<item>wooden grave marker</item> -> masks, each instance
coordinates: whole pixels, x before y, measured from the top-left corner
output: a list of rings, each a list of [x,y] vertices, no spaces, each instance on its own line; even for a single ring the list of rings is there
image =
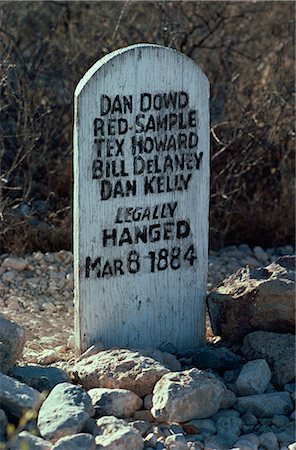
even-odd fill
[[[99,60],[82,78],[75,91],[74,153],[74,234],[75,334],[76,344],[81,352],[101,340],[106,347],[160,347],[171,342],[178,350],[201,346],[205,341],[205,297],[207,277],[208,251],[209,155],[209,82],[205,75],[192,60],[175,50],[150,44],[139,44],[115,51]]]

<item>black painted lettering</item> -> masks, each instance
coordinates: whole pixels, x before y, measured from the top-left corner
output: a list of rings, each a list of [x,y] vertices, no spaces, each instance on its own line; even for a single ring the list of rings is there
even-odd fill
[[[172,222],[168,222],[163,224],[163,239],[166,240],[172,240],[173,238],[173,231],[174,223]]]
[[[94,121],[94,136],[98,136],[100,133],[103,137],[104,135],[104,120],[100,118],[95,118]]]
[[[160,240],[161,236],[160,229],[160,225],[158,224],[154,224],[149,226],[149,241],[152,242],[156,242]]]
[[[129,229],[126,227],[125,227],[122,232],[119,240],[118,245],[121,246],[124,244],[131,244],[133,243],[131,235]]]
[[[136,133],[142,133],[144,130],[144,123],[140,122],[142,121],[140,120],[145,118],[145,115],[142,113],[138,114],[137,114],[135,119],[136,127]]]
[[[122,266],[123,268],[123,264],[122,260],[118,259],[115,259],[114,262],[114,276],[120,275],[124,275],[124,272]]]
[[[132,95],[128,95],[130,96],[123,96],[123,104],[124,114],[127,114],[128,110],[131,114],[133,110],[133,100]]]
[[[133,161],[133,173],[134,175],[138,175],[143,174],[145,166],[145,160],[140,156],[134,156]]]
[[[176,235],[177,239],[183,239],[189,236],[190,232],[190,227],[189,222],[185,220],[180,220],[182,221],[178,221],[176,225]]]
[[[90,273],[91,269],[93,271],[99,264],[99,267],[101,263],[101,259],[100,257],[96,258],[94,262],[92,262],[91,257],[86,257],[85,270],[85,278],[89,278],[90,277]]]
[[[147,93],[142,93],[140,99],[140,111],[145,112],[146,112],[151,109],[151,94]]]
[[[189,148],[193,148],[197,147],[198,143],[198,136],[195,132],[191,132],[189,135],[189,141],[188,139]]]
[[[190,110],[188,114],[188,121],[189,127],[191,127],[193,128],[197,126],[197,111],[195,110]]]
[[[96,159],[93,161],[92,168],[92,178],[95,179],[100,179],[103,175],[103,161],[100,159]]]
[[[116,119],[114,118],[110,118],[108,122],[108,128],[107,126],[108,131],[108,135],[115,135],[116,133],[115,125],[116,123]]]
[[[144,226],[141,228],[137,226],[135,226],[135,243],[139,243],[141,240],[143,243],[147,243],[147,235],[148,237],[147,230],[147,226]]]
[[[117,230],[115,229],[110,230],[106,229],[103,229],[102,231],[103,235],[102,237],[103,247],[107,247],[109,243],[110,239],[111,241],[113,246],[115,246],[117,241]]]
[[[178,96],[178,107],[181,109],[187,107],[189,103],[189,97],[187,92],[181,91]]]
[[[127,119],[123,118],[119,118],[118,121],[118,134],[123,135],[121,134],[125,134],[128,130],[128,123]]]
[[[102,94],[100,100],[100,115],[103,116],[108,114],[111,108],[111,100],[109,96]]]

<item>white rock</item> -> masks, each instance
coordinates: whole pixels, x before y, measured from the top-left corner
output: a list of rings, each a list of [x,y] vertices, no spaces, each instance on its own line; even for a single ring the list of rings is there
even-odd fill
[[[54,387],[40,409],[37,423],[41,435],[54,443],[62,437],[80,432],[88,419],[95,413],[89,395],[81,388],[68,383],[60,383]]]
[[[157,361],[147,356],[143,356],[139,351],[131,351],[127,349],[112,349],[106,350],[84,359],[79,362],[74,366],[73,371],[75,377],[87,390],[98,387],[127,389],[134,392],[141,397],[151,393],[155,384],[164,374],[170,371]]]
[[[10,450],[21,450],[25,449],[32,450],[50,450],[52,449],[52,445],[50,441],[45,440],[37,436],[32,435],[32,434],[27,431],[22,431],[17,435],[16,440],[15,440],[10,448]]]
[[[151,410],[152,415],[159,420],[183,422],[193,419],[209,418],[219,410],[225,391],[225,386],[215,376],[194,368],[190,370],[181,372],[175,372],[164,375],[157,383],[154,388],[152,401],[154,406]]]
[[[269,367],[267,363],[264,359],[256,359],[258,360],[249,361],[242,369],[236,381],[236,385],[238,392],[240,396],[264,393],[267,387],[272,375]]]
[[[24,270],[28,267],[28,260],[27,262],[24,258],[11,256],[12,257],[9,257],[5,258],[2,264],[2,267],[20,272]]]
[[[119,418],[127,418],[132,416],[134,412],[142,408],[143,404],[142,399],[138,395],[131,391],[124,389],[122,389],[92,388],[94,389],[89,390],[88,393],[92,400],[93,406],[95,407],[96,413],[100,416],[105,416],[110,415],[115,416]]]
[[[99,435],[97,435],[95,439],[97,447],[96,446],[97,450],[142,450],[144,446],[144,441],[139,431],[125,421],[112,416],[106,416],[101,418],[97,421],[97,425],[99,429]]]
[[[49,350],[45,350],[39,354],[38,358],[37,360],[38,364],[44,365],[48,365],[59,360],[60,357],[58,353],[55,349],[47,349]]]
[[[59,439],[52,448],[51,450],[96,450],[96,445],[94,436],[88,433],[80,433],[72,436],[66,436]]]
[[[16,417],[20,417],[26,410],[31,409],[38,410],[41,403],[44,399],[44,396],[38,392],[38,391],[27,385],[18,381],[11,377],[5,375],[0,372],[0,403],[3,409]]]

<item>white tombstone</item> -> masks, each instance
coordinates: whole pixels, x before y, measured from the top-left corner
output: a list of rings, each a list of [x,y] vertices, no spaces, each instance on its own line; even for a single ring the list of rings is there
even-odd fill
[[[205,330],[205,297],[207,277],[208,250],[209,158],[209,83],[207,77],[192,60],[174,50],[157,45],[139,44],[118,50],[100,59],[82,78],[75,91],[74,159],[74,240],[75,326],[76,344],[81,352],[100,340],[107,347],[162,347],[169,342],[179,350],[204,344]]]

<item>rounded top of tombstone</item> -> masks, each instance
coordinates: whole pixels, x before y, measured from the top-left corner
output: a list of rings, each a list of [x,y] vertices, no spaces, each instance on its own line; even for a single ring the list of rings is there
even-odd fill
[[[162,52],[174,54],[177,60],[184,62],[188,65],[192,65],[196,71],[198,71],[200,76],[206,84],[209,84],[209,80],[205,74],[195,62],[190,58],[177,50],[156,44],[141,43],[139,44],[135,44],[115,50],[116,51],[111,52],[100,59],[89,69],[81,79],[78,84],[75,90],[75,96],[78,97],[84,88],[95,73],[99,71],[102,67],[116,58],[120,58],[124,56],[129,53],[132,54],[136,54],[138,62],[143,56],[147,51],[147,54],[152,51],[157,51],[160,57]]]

